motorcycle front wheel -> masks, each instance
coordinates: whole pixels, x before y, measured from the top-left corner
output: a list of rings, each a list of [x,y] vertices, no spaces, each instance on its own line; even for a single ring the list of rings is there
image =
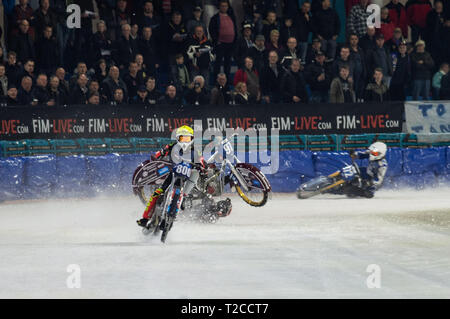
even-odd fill
[[[265,205],[267,201],[268,197],[268,192],[259,188],[251,188],[250,187],[248,191],[246,191],[238,185],[235,185],[235,188],[239,196],[248,204],[255,207],[260,207]]]

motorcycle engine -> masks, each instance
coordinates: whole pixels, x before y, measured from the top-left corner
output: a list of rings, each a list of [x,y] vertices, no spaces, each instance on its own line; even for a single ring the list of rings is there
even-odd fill
[[[221,195],[222,191],[222,185],[220,177],[217,177],[209,182],[206,186],[206,189],[207,193],[213,196],[217,196]],[[208,179],[216,173],[216,169],[214,168],[208,168],[207,171],[207,175],[206,179]]]

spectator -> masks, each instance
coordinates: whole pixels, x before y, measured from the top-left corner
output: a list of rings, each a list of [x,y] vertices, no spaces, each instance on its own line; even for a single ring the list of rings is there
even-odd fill
[[[190,88],[187,92],[185,96],[186,102],[191,105],[207,105],[209,102],[210,98],[207,91],[205,87],[205,79],[201,76],[199,75],[195,77],[193,83],[191,83]]]
[[[102,59],[106,61],[110,61],[112,52],[112,42],[107,32],[107,28],[106,23],[101,19],[97,24],[97,32],[93,35],[92,40],[92,51],[90,55],[90,59],[92,63],[93,63]]]
[[[209,65],[214,59],[212,52],[212,45],[210,41],[206,38],[203,27],[197,26],[194,31],[194,33],[187,41],[187,55],[190,59],[191,71],[191,76],[201,75],[206,82],[207,86],[209,82],[209,72],[210,74]]]
[[[137,42],[130,37],[131,28],[129,24],[125,24],[121,26],[122,34],[120,38],[117,42],[116,40],[115,49],[116,55],[115,59],[114,59],[119,67],[122,71],[126,66],[128,66],[130,62],[134,60],[135,56],[138,53]]]
[[[301,62],[303,64],[305,64],[308,46],[308,42],[309,36],[312,31],[312,25],[311,21],[312,21],[310,10],[311,10],[311,5],[309,1],[304,1],[301,8],[301,11],[297,19],[296,18],[297,34],[298,38]]]
[[[131,18],[129,13],[127,9],[127,4],[126,0],[117,0],[117,4],[114,16],[115,16],[115,21],[113,26],[115,29],[115,38],[116,40],[120,38],[122,33],[122,26],[126,24],[130,25],[131,21]]]
[[[150,104],[147,98],[148,92],[145,86],[143,85],[139,87],[139,88],[137,91],[137,95],[133,98],[131,99],[130,103],[136,105],[145,106],[149,106]]]
[[[395,28],[393,37],[388,41],[385,44],[386,47],[391,54],[397,54],[399,45],[404,41],[404,39],[402,35],[402,32],[400,28]]]
[[[65,79],[65,72],[64,68],[60,67],[56,69],[55,74],[58,78],[59,80],[59,87],[60,89],[65,95],[67,98],[69,95],[69,84]]]
[[[252,30],[252,25],[249,21],[244,21],[242,28],[242,37],[237,40],[236,47],[235,60],[238,67],[239,68],[243,68],[244,62],[245,57],[249,56],[249,52],[250,50],[254,45]]]
[[[176,105],[180,104],[180,100],[177,94],[177,90],[175,86],[174,85],[170,85],[168,86],[167,86],[165,95],[160,98],[158,104],[167,105]]]
[[[6,74],[8,78],[9,83],[12,84],[17,85],[17,84],[20,80],[19,78],[21,74],[21,68],[17,63],[16,56],[17,56],[15,52],[13,51],[9,51],[7,55],[7,60],[5,68],[6,68]]]
[[[51,102],[49,100],[49,95],[47,89],[48,79],[46,75],[44,74],[39,74],[36,79],[36,84],[32,90],[32,93],[33,105],[44,105],[53,106],[55,101]]]
[[[77,66],[74,72],[74,75],[70,78],[69,83],[69,88],[71,89],[75,86],[77,85],[78,77],[78,75],[83,74],[84,74],[87,76],[88,80],[90,80],[90,76],[88,74],[88,69],[86,63],[82,61],[81,61],[77,63]]]
[[[200,6],[196,6],[193,11],[193,18],[188,21],[186,25],[187,30],[190,35],[194,34],[195,30],[195,28],[199,26],[203,28],[203,32],[207,37],[207,28],[202,16],[203,10]]]
[[[355,66],[353,62],[350,58],[350,48],[347,46],[342,46],[340,50],[340,52],[339,57],[334,60],[332,66],[332,77],[334,78],[339,76],[341,66],[346,65],[349,67],[349,77],[353,78],[353,75]]]
[[[259,72],[261,72],[265,66],[267,59],[268,51],[266,50],[265,43],[265,39],[263,35],[257,35],[255,39],[255,43],[253,47],[249,49],[249,54],[248,56],[252,58],[254,62],[255,69]],[[244,57],[243,64],[244,66],[245,59]]]
[[[8,87],[8,79],[6,75],[6,70],[4,65],[2,64],[0,64],[0,97],[3,97],[7,95]]]
[[[390,20],[389,13],[389,9],[385,7],[381,9],[381,24],[380,33],[383,34],[385,41],[387,41],[391,40],[394,34],[395,24]]]
[[[114,99],[114,93],[117,88],[121,88],[123,92],[124,96],[124,99],[127,100],[128,92],[127,93],[127,88],[125,83],[119,76],[119,71],[118,67],[114,66],[112,66],[109,71],[109,76],[102,82],[101,87],[101,94],[105,100],[109,101],[113,101]]]
[[[93,93],[89,96],[87,104],[90,105],[100,105],[100,94],[98,93]]]
[[[358,4],[351,7],[350,13],[347,19],[347,34],[356,34],[360,38],[364,37],[367,32],[367,20],[371,13],[367,11],[367,7],[369,3],[369,0],[360,0]]]
[[[321,49],[321,42],[318,38],[314,38],[312,41],[312,43],[311,48],[308,49],[306,58],[306,62],[305,64],[307,65],[315,62],[315,57],[317,53],[318,52],[322,52]]]
[[[19,0],[19,4],[14,7],[14,9],[12,19],[12,34],[13,36],[17,34],[21,28],[20,26],[23,21],[23,20],[27,20],[29,22],[34,22],[34,14],[33,10],[29,4],[28,5],[29,0]],[[32,40],[34,37],[34,28],[30,26],[27,30]]]
[[[139,41],[139,51],[142,53],[143,61],[145,68],[144,72],[155,77],[156,71],[159,67],[159,59],[157,53],[157,47],[155,41],[153,37],[153,30],[149,27],[144,27],[142,33],[142,37]]]
[[[263,101],[266,103],[280,103],[282,100],[282,94],[280,89],[280,85],[283,74],[283,67],[279,63],[279,59],[278,55],[276,51],[270,51],[268,57],[268,63],[266,67],[262,71],[260,80],[261,86],[261,93],[263,97]]]
[[[424,100],[428,100],[430,91],[430,80],[432,75],[432,71],[434,66],[434,62],[430,54],[425,51],[425,41],[420,40],[415,43],[415,51],[411,55],[412,76],[413,84],[413,100],[419,100],[419,96],[422,96]]]
[[[108,75],[108,70],[106,60],[102,59],[100,59],[97,63],[96,67],[95,68],[94,78],[99,82],[97,83],[102,83],[106,78]]]
[[[440,31],[441,47],[442,45],[440,53],[441,58],[445,58],[447,60],[443,60],[449,62],[450,52],[450,16],[444,23],[444,24]]]
[[[236,22],[233,11],[230,8],[228,0],[219,0],[219,12],[211,18],[209,26],[209,31],[215,51],[216,59],[214,66],[214,77],[218,74],[222,65],[227,78],[229,78],[231,65],[231,58],[234,51],[234,44],[237,39],[237,31]]]
[[[259,73],[254,67],[253,59],[250,56],[245,58],[244,68],[237,71],[234,77],[234,85],[240,82],[244,82],[250,94],[258,101],[260,100],[261,96],[259,77]]]
[[[394,23],[395,27],[400,28],[402,33],[403,37],[407,38],[408,36],[408,24],[406,12],[404,5],[398,0],[391,0],[386,6],[387,9],[388,7],[390,20]]]
[[[46,27],[51,27],[52,31],[56,31],[58,21],[56,15],[50,7],[50,0],[39,0],[40,6],[34,13],[34,17],[35,17],[34,21],[35,31],[37,35],[42,35]]]
[[[349,76],[349,67],[345,65],[340,67],[339,76],[333,79],[331,83],[330,92],[330,100],[329,98],[330,103],[355,103],[356,99],[355,93],[353,89],[353,80]]]
[[[157,15],[155,14],[154,10],[154,6],[152,1],[145,1],[143,8],[143,10],[138,13],[136,22],[141,28],[145,28],[148,27],[157,32],[161,29],[161,18]]]
[[[10,84],[8,88],[6,100],[5,99],[7,106],[16,106],[20,105],[18,98],[18,91],[15,85],[14,84]]]
[[[433,98],[438,101],[440,97],[441,85],[442,78],[449,72],[449,64],[447,63],[442,63],[438,72],[436,72],[432,79]]]
[[[381,68],[377,68],[374,70],[373,81],[368,84],[366,89],[365,96],[365,102],[379,102],[381,103],[390,100],[389,93],[389,89],[383,80],[383,71]]]
[[[293,59],[291,63],[290,68],[283,76],[281,83],[281,91],[283,94],[283,99],[285,103],[308,103],[308,97],[306,89],[306,83],[302,73],[300,71],[300,61],[297,59]]]
[[[239,105],[253,104],[256,100],[254,96],[250,95],[252,94],[247,91],[247,86],[244,82],[240,82],[235,85],[234,100],[234,104]]]
[[[368,70],[369,74],[374,74],[374,70],[377,68],[381,68],[384,76],[384,79],[388,87],[389,87],[392,74],[392,60],[391,55],[384,45],[384,37],[381,33],[376,36],[376,44],[377,46],[375,50],[371,52],[368,56]]]
[[[227,83],[227,79],[225,74],[220,72],[217,76],[216,83],[214,87],[211,91],[210,98],[210,104],[213,105],[226,105],[231,104],[232,97],[232,93]]]
[[[138,72],[138,67],[136,62],[130,62],[129,64],[128,73],[127,73],[123,76],[123,80],[126,85],[127,89],[128,95],[130,98],[134,98],[137,94],[138,87],[144,84],[144,80],[141,73]]]
[[[26,61],[23,66],[23,70],[21,75],[19,77],[20,81],[24,76],[29,76],[32,80],[33,86],[35,81],[35,76],[34,72],[35,68],[35,63],[34,61],[30,59],[31,60],[26,60]]]
[[[176,87],[177,87],[177,91],[181,92],[181,94],[189,88],[187,87],[191,84],[191,79],[189,71],[184,62],[184,56],[181,54],[179,54],[175,57],[176,61],[176,65],[175,72],[173,75],[173,81]]]
[[[101,104],[106,104],[107,101],[100,95],[100,85],[98,81],[94,79],[94,80],[89,81],[88,86],[88,96],[90,97],[95,93],[99,94],[99,100]]]
[[[282,1],[283,7],[283,15],[286,16],[287,16],[295,12],[295,13],[299,11],[300,9],[299,5],[299,1],[295,0],[284,0]]]
[[[59,63],[59,46],[56,40],[53,36],[53,30],[51,26],[44,27],[44,29],[42,38],[36,42],[36,54],[37,62],[39,67],[39,71],[46,74],[52,74],[55,70]]]
[[[160,99],[162,95],[160,91],[156,88],[156,79],[153,77],[151,76],[146,79],[146,89],[148,93],[147,94],[147,100],[150,105],[152,105],[156,104],[159,99]]]
[[[67,97],[64,92],[60,88],[60,83],[59,78],[55,75],[54,75],[50,77],[50,79],[48,93],[49,99],[49,103],[56,106],[62,106],[67,104]]]
[[[390,85],[390,96],[391,100],[396,101],[406,101],[406,96],[405,91],[411,77],[411,65],[410,58],[407,52],[407,46],[405,41],[400,43],[398,48],[398,52],[393,59],[393,74]]]
[[[188,35],[186,29],[182,20],[182,16],[180,12],[174,11],[171,16],[171,20],[166,27],[166,31],[168,42],[167,41],[168,50],[169,62],[174,69],[175,61],[175,56],[184,52],[185,45],[185,41]]]
[[[126,104],[127,102],[126,98],[124,96],[124,92],[121,88],[117,88],[114,90],[113,99],[111,102],[111,105],[116,106],[122,106]]]
[[[367,30],[366,35],[363,36],[360,41],[360,45],[362,49],[363,49],[366,56],[367,56],[373,51],[376,49],[376,41],[375,37],[376,33],[376,29],[373,27],[368,27]]]
[[[281,55],[284,48],[279,42],[280,34],[278,30],[272,30],[270,33],[270,37],[268,42],[265,44],[267,52],[274,50],[280,55]]]
[[[139,26],[137,24],[133,24],[131,25],[130,34],[130,38],[135,41],[135,43],[137,42],[139,35],[138,36],[139,32]]]
[[[19,105],[31,105],[33,99],[32,98],[32,93],[31,95],[32,87],[32,81],[31,77],[27,76],[24,76],[21,80],[21,86],[18,92],[18,97]]]
[[[294,26],[293,19],[291,15],[285,16],[284,23],[282,26],[280,30],[280,35],[281,43],[287,43],[288,39],[292,37],[296,39],[298,38],[297,32],[297,28]]]
[[[86,75],[84,74],[78,74],[77,79],[77,83],[73,89],[71,90],[69,100],[70,104],[76,105],[79,104],[85,104],[87,103],[88,95],[89,91],[87,87],[88,79]]]
[[[353,79],[355,84],[354,88],[357,102],[362,102],[364,96],[365,84],[367,75],[366,64],[366,57],[363,50],[359,45],[359,40],[357,34],[351,34],[349,38],[350,54],[350,62],[351,60],[354,68],[353,71]]]
[[[411,33],[412,43],[416,42],[419,38],[424,39],[425,37],[426,18],[428,13],[432,8],[431,4],[429,0],[408,0],[405,7],[407,15],[408,24],[411,28]]]
[[[336,40],[340,32],[340,21],[339,17],[337,13],[331,6],[330,0],[322,0],[322,6],[320,10],[316,12],[313,16],[313,22],[315,33],[322,42],[322,49],[326,54],[328,60],[334,60],[336,52]]]
[[[441,80],[440,97],[441,100],[450,100],[450,72],[443,76]]]
[[[445,44],[443,43],[443,39],[440,37],[442,33],[441,32],[444,26],[444,22],[443,3],[439,0],[434,1],[434,9],[429,12],[426,19],[425,35],[424,40],[428,45],[428,49],[434,61],[436,66],[440,64],[449,58],[449,57],[441,54],[445,51],[444,48]]]
[[[10,50],[11,50],[17,53],[17,58],[19,62],[24,62],[29,59],[34,59],[36,55],[35,54],[35,50],[34,43],[31,37],[28,32],[30,24],[27,20],[22,20],[19,25],[19,33],[15,36],[12,37],[11,41]]]
[[[289,69],[290,64],[293,58],[298,59],[302,62],[301,58],[301,54],[299,50],[297,48],[297,41],[295,37],[290,37],[286,43],[287,47],[281,51],[281,64],[285,69]]]
[[[262,33],[265,37],[266,39],[270,38],[271,33],[273,30],[280,31],[280,24],[277,18],[276,12],[274,11],[268,11],[267,14],[266,19],[262,21],[263,26]]]
[[[323,52],[320,51],[316,53],[316,57],[315,62],[306,66],[305,73],[306,81],[310,86],[311,92],[311,96],[310,101],[314,103],[328,103],[329,94],[328,92],[330,87],[332,74],[329,66],[325,62],[326,57]]]

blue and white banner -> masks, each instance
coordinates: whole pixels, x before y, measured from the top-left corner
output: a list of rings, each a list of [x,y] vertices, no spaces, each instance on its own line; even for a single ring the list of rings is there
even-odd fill
[[[415,102],[405,102],[405,110],[407,133],[450,133],[450,101],[417,101]]]

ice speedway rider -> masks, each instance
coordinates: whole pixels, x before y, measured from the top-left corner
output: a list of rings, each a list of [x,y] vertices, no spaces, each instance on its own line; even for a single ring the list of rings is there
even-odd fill
[[[371,144],[367,150],[363,151],[352,151],[350,154],[353,160],[358,159],[369,159],[368,167],[361,167],[359,177],[357,173],[348,169],[343,171],[343,175],[345,179],[350,182],[344,187],[344,193],[350,197],[361,197],[372,198],[376,190],[380,188],[383,182],[388,166],[387,162],[385,158],[387,150],[386,144],[382,142],[376,142]]]
[[[176,141],[172,142],[150,157],[153,160],[166,160],[174,163],[173,154],[175,158],[181,154],[176,155],[177,149],[172,155],[172,151],[176,145],[179,147],[178,151],[185,151],[191,149],[191,162],[195,164],[191,174],[185,185],[184,190],[184,194],[190,194],[207,164],[199,153],[198,156],[199,163],[195,163],[196,157],[194,151],[191,146],[193,145],[194,132],[191,127],[185,125],[176,129]],[[141,219],[137,221],[138,226],[146,227],[154,212],[157,201],[160,196],[164,194],[165,190],[169,187],[172,179],[172,175],[168,175],[168,176],[160,187],[155,190],[147,203],[145,210]],[[227,216],[231,211],[231,206],[224,203],[229,203],[229,199],[228,201],[220,201],[215,205],[216,213],[220,216]],[[182,203],[182,210],[184,205]]]

